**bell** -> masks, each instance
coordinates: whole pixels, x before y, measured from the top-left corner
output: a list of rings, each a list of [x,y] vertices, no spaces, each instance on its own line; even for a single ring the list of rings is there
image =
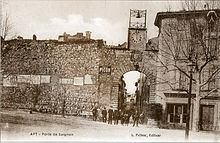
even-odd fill
[[[137,18],[141,18],[140,15],[139,9],[136,17]]]

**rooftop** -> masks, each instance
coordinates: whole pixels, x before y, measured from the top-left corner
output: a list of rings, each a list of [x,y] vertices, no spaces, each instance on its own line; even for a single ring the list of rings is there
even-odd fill
[[[197,16],[200,16],[206,14],[210,11],[215,11],[219,18],[220,16],[220,9],[213,9],[211,10],[203,10],[187,11],[182,11],[184,10],[180,11],[166,12],[158,12],[155,19],[154,25],[158,27],[160,27],[161,21],[162,19],[167,18],[173,18],[183,15],[187,16],[191,16],[193,14]]]

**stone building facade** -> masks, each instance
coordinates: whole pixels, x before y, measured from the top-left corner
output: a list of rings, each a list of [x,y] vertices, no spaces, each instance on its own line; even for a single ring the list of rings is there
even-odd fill
[[[159,53],[158,54],[160,61],[158,64],[157,76],[158,74],[157,95],[157,102],[162,103],[165,111],[165,119],[168,124],[185,127],[186,123],[188,96],[187,91],[189,87],[189,78],[183,72],[189,73],[190,70],[194,71],[197,69],[190,69],[189,62],[187,63],[188,59],[183,59],[188,54],[183,51],[189,47],[194,47],[187,50],[196,50],[191,52],[198,53],[200,55],[189,57],[193,60],[198,62],[199,64],[205,62],[205,58],[210,56],[215,57],[216,58],[206,65],[201,74],[201,82],[206,81],[214,70],[219,69],[220,63],[220,18],[220,9],[215,10],[188,11],[168,12],[161,12],[156,15],[155,24],[159,29],[158,42]],[[220,75],[218,73],[211,79],[207,85],[201,88],[201,95],[199,111],[200,115],[199,126],[201,130],[220,130]],[[195,105],[195,96],[197,91],[195,82],[193,80],[192,89],[191,116],[190,127],[196,118],[194,114],[198,111],[192,110]],[[205,47],[211,47],[207,50],[209,54],[204,58],[200,58],[206,54],[198,52],[204,50]],[[196,38],[201,40],[193,46],[189,46],[190,42],[195,43]],[[193,78],[197,78],[199,74],[195,71],[193,74]],[[180,69],[174,67],[175,63]],[[173,48],[173,54],[169,53]],[[199,66],[194,68],[200,68]]]
[[[66,42],[71,41],[82,40],[80,41],[86,40],[90,40],[91,38],[91,32],[89,31],[84,32],[87,34],[84,36],[83,33],[79,33],[79,32],[74,35],[67,34],[65,31],[63,35],[59,35],[58,37],[58,41],[61,42]]]

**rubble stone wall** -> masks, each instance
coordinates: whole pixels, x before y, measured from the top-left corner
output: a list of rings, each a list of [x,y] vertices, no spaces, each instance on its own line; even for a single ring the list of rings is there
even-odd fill
[[[32,108],[36,100],[36,108],[39,110],[47,110],[48,112],[61,113],[62,111],[62,106],[65,105],[66,112],[70,114],[75,114],[82,111],[80,110],[89,111],[97,100],[98,94],[98,90],[99,58],[100,54],[99,49],[98,42],[94,41],[86,43],[60,43],[52,41],[15,40],[10,41],[6,41],[2,49],[2,58],[3,80],[3,85],[1,101],[1,107],[28,108]],[[30,79],[22,82],[18,81],[21,75],[30,76],[32,75],[37,76],[49,76],[50,80],[49,83],[43,83],[39,82],[35,79]],[[5,86],[5,79],[14,76],[16,81],[16,85],[10,86],[11,85]],[[65,79],[62,83],[61,79]],[[35,84],[31,83],[35,81]]]
[[[126,48],[122,49],[118,48],[110,48],[102,43],[104,42],[100,40],[95,40],[68,42],[62,42],[47,40],[12,40],[8,41],[4,41],[1,51],[3,76],[2,81],[2,90],[1,105],[2,107],[25,108],[30,109],[34,107],[39,111],[60,114],[64,108],[67,114],[91,114],[91,110],[93,106],[98,105],[109,107],[117,108],[118,102],[119,83],[122,76],[127,72],[137,70],[149,76],[152,82],[153,82],[156,71],[152,57],[145,57],[149,56],[149,52],[142,53],[143,58],[140,62],[138,67],[135,66],[133,59],[131,61],[132,51]],[[156,95],[154,85],[152,85],[151,92],[152,96]],[[154,97],[150,99],[153,101]]]

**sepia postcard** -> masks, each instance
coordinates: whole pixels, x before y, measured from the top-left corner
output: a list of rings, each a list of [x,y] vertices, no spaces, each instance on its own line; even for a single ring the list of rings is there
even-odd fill
[[[73,142],[220,142],[220,1],[214,0],[207,1],[185,0],[180,1],[120,0],[1,0],[1,61],[0,78],[1,84],[0,108],[1,142],[44,142],[64,141]]]

